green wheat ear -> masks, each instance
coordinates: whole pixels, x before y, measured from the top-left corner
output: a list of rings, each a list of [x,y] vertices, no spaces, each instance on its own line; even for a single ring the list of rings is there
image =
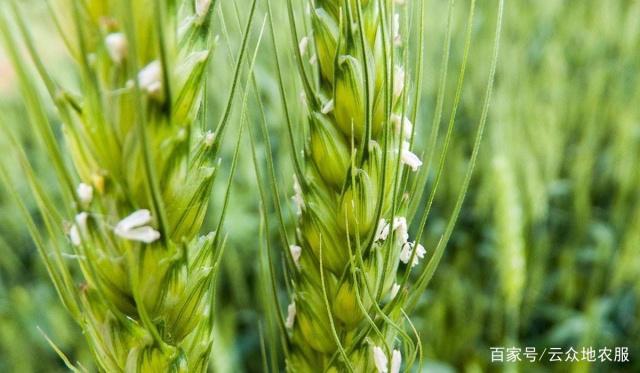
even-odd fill
[[[406,201],[402,199],[402,181],[420,168],[422,161],[409,149],[414,127],[406,114],[408,79],[398,45],[401,39],[398,9],[391,1],[319,1],[310,10],[311,36],[302,38],[298,50],[300,58],[312,58],[316,91],[305,92],[309,98],[309,137],[302,173],[297,176],[301,186],[296,200],[300,201],[298,245],[291,246],[294,267],[292,271],[293,299],[288,311],[287,327],[292,338],[292,348],[287,360],[288,371],[348,370],[359,371],[386,370],[399,371],[402,356],[394,337],[399,336],[400,308],[391,305],[396,297],[402,297],[396,278],[399,267],[409,263],[416,264],[426,253],[421,244],[409,240]],[[409,344],[414,343],[405,335],[401,335]],[[380,308],[389,305],[387,312]]]
[[[472,157],[454,210],[444,233],[425,266],[418,266],[427,253],[420,241],[443,168],[459,101],[470,42],[475,1],[471,2],[467,28],[464,61],[448,127],[439,158],[434,157],[444,97],[450,38],[446,39],[441,84],[426,164],[413,150],[419,128],[416,124],[421,89],[425,7],[423,3],[386,0],[316,0],[303,9],[296,9],[292,1],[286,1],[296,63],[301,76],[306,101],[300,122],[287,100],[281,59],[277,51],[273,10],[269,7],[276,62],[295,174],[294,186],[297,215],[295,243],[286,234],[269,142],[266,136],[269,183],[273,192],[285,250],[286,276],[291,299],[286,316],[279,319],[280,330],[286,337],[283,342],[287,372],[399,372],[402,366],[409,371],[420,354],[419,338],[408,334],[404,328],[412,325],[407,314],[421,296],[438,263],[462,205],[483,133],[497,56],[500,25],[498,21],[495,47],[485,100]],[[440,160],[426,208],[419,208],[433,159]],[[410,23],[420,30],[413,39],[409,33]],[[413,226],[418,229],[412,240],[409,228]],[[263,187],[261,192],[265,204],[269,203]],[[272,262],[270,268],[272,281],[276,281]],[[274,306],[279,307],[274,290]],[[414,217],[419,209],[423,215]]]
[[[224,208],[216,231],[199,237],[215,176],[220,166],[217,154],[227,125],[247,45],[247,32],[256,7],[253,1],[226,107],[214,132],[206,130],[204,102],[209,60],[216,46],[212,33],[214,0],[179,1],[131,0],[92,1],[51,0],[48,7],[79,72],[80,90],[71,94],[50,76],[16,4],[0,6],[0,32],[19,77],[34,133],[51,161],[59,181],[64,206],[56,206],[35,174],[22,150],[20,161],[41,212],[45,227],[37,227],[22,204],[28,226],[63,303],[82,327],[100,369],[109,372],[206,371],[211,350],[215,278],[224,241],[221,231]],[[65,148],[57,142],[53,125],[47,120],[37,86],[43,82],[62,120]],[[25,45],[38,73],[35,77],[23,64],[21,50]],[[8,175],[0,164],[0,177],[11,187]],[[83,278],[80,287],[75,284],[75,273]],[[3,123],[4,133],[10,134],[9,123]],[[72,168],[64,161],[67,156],[72,160]],[[232,170],[239,151],[237,145]]]

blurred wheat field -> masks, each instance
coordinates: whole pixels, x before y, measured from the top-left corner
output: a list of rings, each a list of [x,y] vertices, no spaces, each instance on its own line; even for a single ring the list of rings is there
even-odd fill
[[[467,207],[422,312],[423,337],[428,355],[452,369],[466,371],[493,371],[489,352],[490,346],[521,347],[585,347],[628,346],[633,364],[535,364],[527,362],[520,364],[522,371],[637,371],[640,335],[638,226],[640,174],[636,165],[640,156],[640,111],[637,105],[640,32],[635,21],[640,11],[639,2],[557,1],[521,1],[508,4],[501,56],[488,134],[474,185],[467,201]],[[458,144],[459,160],[469,146],[463,139]],[[482,88],[470,86],[469,98]],[[451,202],[445,198],[439,202],[444,206]]]
[[[500,56],[487,130],[475,174],[460,218],[441,264],[413,316],[423,344],[424,372],[483,372],[506,371],[539,372],[640,372],[640,170],[640,36],[640,2],[635,0],[602,1],[590,0],[525,0],[506,2]],[[42,335],[46,334],[73,360],[92,370],[91,356],[77,327],[64,312],[7,189],[0,183],[0,372],[65,371],[66,367]],[[264,312],[258,301],[264,294],[264,281],[257,258],[261,227],[260,208],[249,153],[240,158],[229,213],[228,243],[217,294],[219,313],[210,370],[215,372],[262,371],[259,331]],[[437,194],[425,244],[428,252],[445,227],[469,158],[486,82],[494,30],[496,1],[478,1],[472,32],[472,48],[455,129],[440,190]],[[544,348],[628,347],[630,363],[565,363],[544,361],[513,364],[491,362],[491,346]],[[279,177],[289,186],[291,172],[284,137],[284,119],[276,98],[278,93],[269,42],[264,42],[254,70],[270,129],[278,134],[273,143]],[[48,163],[25,129],[26,114],[13,75],[0,46],[0,121],[12,124],[43,179],[53,179]],[[428,0],[427,35],[423,115],[428,123],[434,110],[448,1]],[[53,68],[63,74],[67,69],[67,56],[61,55],[43,6],[34,1],[29,10],[34,29]],[[451,67],[445,103],[452,101],[462,50],[464,23],[470,0],[457,0],[455,5]],[[222,1],[230,42],[239,43],[240,33],[233,6]],[[223,43],[215,55],[215,66],[229,76],[233,69]],[[213,108],[224,104],[213,86],[206,105]],[[259,106],[251,104],[248,117],[258,117]],[[288,37],[281,37],[282,49],[292,48]],[[426,139],[429,127],[425,124],[418,134]],[[18,166],[9,170],[20,180]],[[17,186],[27,197],[26,184]],[[1,150],[9,139],[0,138]],[[36,216],[34,202],[27,206]],[[232,143],[223,153],[232,154]],[[74,82],[71,71],[64,78]],[[215,197],[212,206],[223,203]],[[214,196],[225,193],[215,188]]]

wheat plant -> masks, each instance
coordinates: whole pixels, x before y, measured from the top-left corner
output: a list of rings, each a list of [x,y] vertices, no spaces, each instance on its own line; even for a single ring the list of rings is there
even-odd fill
[[[493,62],[475,145],[457,203],[440,240],[429,254],[420,240],[443,167],[463,80],[473,15],[471,10],[467,26],[467,44],[452,114],[439,158],[434,156],[440,121],[444,88],[440,90],[434,123],[429,140],[431,151],[419,155],[414,149],[419,131],[415,125],[421,100],[424,31],[410,36],[411,25],[423,31],[424,3],[383,0],[318,0],[300,8],[290,0],[286,2],[294,57],[302,82],[302,110],[288,102],[283,74],[285,64],[276,51],[275,55],[287,123],[292,162],[295,173],[293,184],[297,231],[293,240],[281,231],[285,249],[286,276],[290,298],[285,317],[280,318],[280,329],[285,335],[286,369],[291,372],[399,372],[402,366],[409,371],[420,356],[419,339],[414,335],[407,313],[420,298],[439,261],[460,209],[482,137],[495,66],[500,22],[498,22]],[[438,170],[426,206],[421,202],[433,159],[437,159]],[[276,179],[271,171],[272,191],[278,196]],[[279,209],[277,196],[275,203],[282,226],[284,213]],[[269,12],[273,31],[275,23],[271,6]],[[445,57],[442,82],[446,81],[446,61]],[[420,263],[428,255],[427,265]],[[272,32],[275,50],[276,34]],[[299,111],[304,119],[297,120]]]
[[[20,81],[34,137],[43,148],[59,181],[61,204],[51,198],[50,187],[39,180],[17,140],[12,141],[40,211],[41,225],[31,218],[1,163],[0,175],[15,196],[54,285],[65,307],[79,324],[87,338],[97,366],[105,372],[206,372],[212,344],[216,274],[225,239],[221,232],[226,206],[220,211],[216,231],[200,236],[213,184],[221,164],[217,154],[227,128],[248,39],[243,37],[227,101],[214,132],[209,128],[205,106],[206,86],[209,62],[216,43],[213,30],[215,0],[180,1],[126,0],[94,1],[54,0],[47,2],[53,19],[78,71],[78,88],[65,88],[49,72],[38,51],[40,44],[30,36],[28,23],[14,2],[0,6],[0,32]],[[59,143],[57,125],[48,121],[39,87],[44,85],[62,123],[63,146]],[[24,49],[33,61],[36,73],[24,63]],[[2,123],[3,134],[12,138],[10,123]],[[72,370],[87,370],[81,364],[65,361]],[[254,1],[247,20],[250,25],[255,9]]]

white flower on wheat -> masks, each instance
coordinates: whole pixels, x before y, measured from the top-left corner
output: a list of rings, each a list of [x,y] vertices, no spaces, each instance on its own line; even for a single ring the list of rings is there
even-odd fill
[[[294,195],[292,198],[293,199],[296,210],[297,215],[301,215],[303,207],[304,207],[304,200],[302,190],[296,176],[294,175],[293,179],[293,183]]]
[[[393,29],[393,37],[394,45],[399,47],[402,43],[402,38],[400,34],[400,15],[396,12],[393,17],[393,25],[392,23]]]
[[[302,91],[299,93],[299,97],[298,97],[302,106],[306,106],[307,102],[306,95],[304,91]]]
[[[162,87],[162,68],[161,64],[157,59],[143,68],[138,74],[138,83],[141,89],[151,96],[156,98],[160,95]]]
[[[422,166],[422,162],[417,155],[410,151],[410,146],[408,142],[404,141],[402,145],[401,154],[401,162],[411,168],[411,170],[415,172]]]
[[[426,253],[424,246],[418,243],[416,248],[416,242],[407,242],[403,244],[400,255],[400,259],[403,263],[408,264],[411,259],[415,246],[415,255],[411,264],[412,267],[416,266]]]
[[[294,325],[296,314],[296,306],[295,301],[292,301],[292,303],[288,305],[287,310],[287,317],[285,323],[286,328],[288,329],[292,329]]]
[[[308,47],[309,42],[309,38],[307,36],[303,36],[299,43],[299,51],[301,56],[303,56],[306,54]]]
[[[399,242],[404,244],[408,241],[409,237],[408,230],[407,221],[405,217],[394,217],[392,225],[389,224],[384,218],[380,219],[377,227],[375,236],[374,241],[384,241],[387,239],[391,229],[397,233],[397,238]]]
[[[203,18],[208,12],[211,4],[211,0],[195,0],[195,6],[196,16],[200,18]]]
[[[383,350],[383,349],[378,346],[373,346],[373,353],[374,363],[379,373],[388,373],[388,359]],[[390,373],[398,373],[400,369],[402,359],[400,351],[396,349],[392,353],[391,365],[391,369]]]
[[[302,249],[300,246],[296,245],[290,245],[290,251],[295,264],[298,269],[300,266],[299,262],[302,251]]]
[[[84,183],[80,183],[77,188],[76,192],[79,199],[83,204],[87,205],[91,203],[93,196],[93,188],[89,185]]]
[[[374,346],[373,349],[373,353],[374,363],[379,373],[387,373],[388,371],[388,360],[383,350],[378,346]]]
[[[81,235],[86,233],[86,224],[88,217],[88,213],[82,212],[75,216],[75,222],[70,229],[69,233],[69,237],[71,241],[74,246],[80,246],[82,243],[82,239]]]
[[[389,234],[390,228],[390,227],[387,221],[383,218],[384,219],[380,219],[377,227],[374,241],[382,241],[386,240]]]
[[[117,64],[121,64],[128,55],[128,43],[126,37],[123,33],[112,33],[107,35],[105,39],[105,45],[110,58],[113,62]]]
[[[333,111],[335,107],[335,104],[333,99],[331,99],[324,104],[321,109],[321,113],[326,115],[327,114]]]
[[[215,138],[215,133],[211,131],[209,131],[205,134],[204,138],[204,142],[207,147],[211,147],[213,145]]]
[[[402,359],[400,350],[394,349],[392,353],[391,366],[391,373],[398,373],[400,370]]]
[[[136,211],[119,222],[114,229],[114,233],[119,237],[134,241],[138,241],[146,243],[151,243],[160,238],[160,233],[148,225],[152,219],[149,210],[144,209]]]
[[[393,230],[397,232],[397,238],[401,243],[405,243],[407,242],[409,237],[408,230],[407,221],[405,217],[395,217],[393,220]]]
[[[394,283],[391,288],[390,291],[390,298],[393,299],[396,297],[399,292],[400,288],[400,285],[396,283]]]
[[[391,114],[391,122],[394,126],[395,131],[398,133],[402,132],[405,138],[410,138],[413,130],[413,125],[410,120],[406,116],[402,117],[397,114]]]
[[[69,237],[71,242],[74,246],[80,246],[82,244],[80,234],[78,228],[74,223],[70,229],[69,233]]]
[[[400,260],[407,265],[411,258],[416,242],[409,242],[409,237],[407,221],[405,217],[394,217],[392,226],[384,219],[380,219],[376,231],[374,241],[379,242],[387,239],[391,229],[396,232],[396,238],[401,247]],[[417,243],[416,254],[412,263],[412,267],[418,264],[420,259],[422,259],[426,253],[425,249],[422,244]],[[394,284],[391,290],[391,298],[396,297],[400,285]]]
[[[404,89],[405,81],[405,71],[403,67],[401,66],[395,66],[394,71],[393,91],[394,99],[395,99],[399,98],[402,93]]]

